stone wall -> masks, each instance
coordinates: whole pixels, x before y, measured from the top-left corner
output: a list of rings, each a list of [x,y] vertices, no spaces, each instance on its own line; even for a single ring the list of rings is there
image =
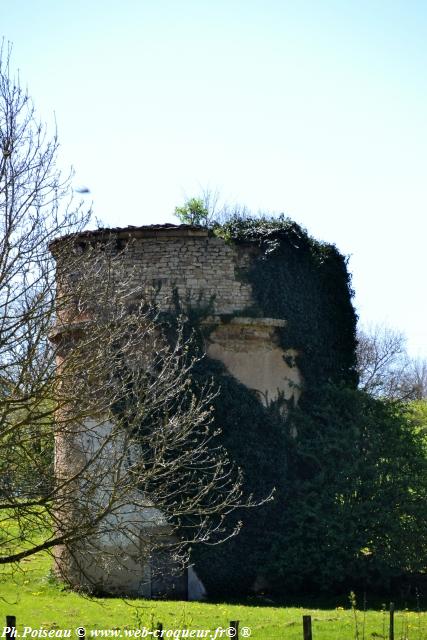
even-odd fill
[[[251,286],[245,276],[257,254],[257,246],[228,243],[214,236],[205,229],[184,225],[164,225],[145,227],[131,227],[82,233],[68,238],[58,239],[50,247],[57,260],[58,272],[67,274],[58,287],[59,292],[69,276],[69,282],[97,277],[102,287],[102,270],[89,269],[99,250],[112,252],[112,280],[127,289],[132,300],[132,292],[144,291],[147,297],[153,299],[160,311],[174,311],[177,294],[181,308],[199,309],[205,326],[207,355],[223,363],[229,372],[247,387],[257,392],[260,399],[265,405],[283,397],[298,402],[302,381],[297,367],[288,364],[297,355],[292,349],[285,353],[280,347],[278,330],[286,325],[286,319],[249,317],[249,310],[255,307]],[[71,562],[65,549],[57,549],[56,560],[58,572],[77,574],[69,580],[81,586],[88,586],[85,581],[100,585],[107,591],[131,594],[158,595],[164,589],[185,595],[190,598],[204,597],[204,589],[191,567],[184,585],[171,587],[165,574],[160,581],[150,575],[150,567],[139,560],[138,549],[129,548],[124,563],[110,562],[107,569],[95,556],[90,563],[85,560],[86,578],[82,576],[78,566]],[[96,541],[100,558],[114,555],[113,538],[99,535]],[[151,516],[145,508],[145,521],[142,513],[136,513],[134,505],[124,505],[124,513],[135,519],[135,525],[143,530]],[[62,442],[57,442],[56,462],[59,467],[65,463],[60,454]],[[66,313],[59,317],[62,322],[60,331],[71,324]],[[73,327],[87,318],[71,314]],[[93,296],[96,291],[96,285],[88,288],[88,294]],[[92,428],[88,430],[93,439],[97,430]],[[81,451],[86,450],[90,443],[80,447]],[[120,510],[116,517],[125,517]]]
[[[172,297],[175,290],[183,304],[196,304],[200,306],[211,306],[211,311],[216,314],[232,314],[243,310],[252,304],[251,286],[237,278],[238,272],[248,267],[249,256],[235,247],[227,244],[219,238],[205,236],[196,238],[183,236],[177,238],[159,237],[154,240],[150,238],[137,239],[129,248],[127,259],[135,271],[135,284],[141,279],[153,290],[159,289],[157,298],[160,309],[164,310],[171,306]]]
[[[105,242],[111,248],[124,249],[121,255],[119,280],[127,280],[128,289],[143,287],[147,295],[154,298],[160,311],[172,309],[174,294],[177,293],[182,304],[209,308],[210,312],[216,314],[232,314],[241,312],[253,303],[251,286],[241,276],[249,267],[252,252],[227,243],[223,239],[212,236],[206,229],[184,225],[153,226],[83,232],[74,238],[74,251],[81,250],[81,263],[84,264],[85,250],[89,245]],[[64,240],[60,239],[51,244],[52,253],[61,260],[65,259],[60,250],[64,247]],[[83,266],[79,275],[78,260],[74,260],[72,270],[77,277],[84,277],[85,271]]]

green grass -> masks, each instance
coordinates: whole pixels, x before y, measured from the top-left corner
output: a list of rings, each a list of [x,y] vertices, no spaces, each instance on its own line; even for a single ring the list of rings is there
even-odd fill
[[[73,631],[76,627],[85,626],[88,638],[92,629],[119,629],[156,628],[157,622],[161,621],[166,629],[215,629],[219,627],[227,627],[230,620],[240,620],[240,626],[250,627],[252,640],[302,640],[302,616],[307,613],[313,617],[313,640],[350,640],[356,637],[354,614],[346,597],[336,602],[342,606],[319,608],[306,608],[290,606],[274,606],[255,598],[242,604],[216,603],[194,603],[170,601],[153,601],[141,599],[99,598],[90,598],[68,591],[50,577],[51,558],[44,552],[22,562],[18,570],[4,567],[0,575],[0,631],[6,615],[16,615],[18,630],[22,633],[24,626],[49,629],[73,629],[72,637],[77,638]],[[397,611],[395,622],[395,640],[427,640],[427,612]],[[363,612],[357,611],[359,640],[381,639],[388,630],[388,613],[377,610],[367,610],[363,635]]]

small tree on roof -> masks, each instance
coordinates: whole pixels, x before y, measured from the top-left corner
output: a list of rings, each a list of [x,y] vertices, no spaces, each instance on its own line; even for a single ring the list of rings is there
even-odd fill
[[[208,208],[201,198],[192,198],[187,200],[183,206],[175,208],[175,215],[182,223],[195,225],[208,226],[210,214]]]

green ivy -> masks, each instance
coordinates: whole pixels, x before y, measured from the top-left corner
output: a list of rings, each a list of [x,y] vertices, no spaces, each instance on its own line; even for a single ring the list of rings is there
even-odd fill
[[[279,336],[282,348],[297,350],[296,363],[303,375],[303,392],[298,407],[288,407],[285,416],[276,405],[264,407],[256,395],[231,376],[222,364],[207,357],[198,362],[192,375],[195,392],[210,377],[219,391],[214,403],[214,425],[222,430],[218,438],[244,472],[246,491],[261,499],[275,487],[275,500],[259,508],[241,510],[232,517],[244,523],[240,535],[219,546],[199,546],[192,551],[197,571],[211,595],[248,594],[257,578],[265,578],[268,589],[279,593],[347,590],[357,587],[382,590],[427,571],[423,559],[426,555],[427,477],[424,441],[400,406],[382,403],[357,390],[355,359],[356,316],[351,301],[353,294],[347,262],[334,245],[314,240],[296,223],[283,217],[277,218],[243,219],[235,217],[222,226],[216,225],[212,232],[230,243],[251,248],[252,260],[249,270],[238,275],[253,286],[254,305],[242,314],[278,318],[288,321]],[[203,342],[201,322],[206,309],[192,311],[188,325],[198,336],[199,350]]]
[[[426,572],[427,534],[425,523],[427,512],[427,466],[422,433],[417,432],[414,421],[408,416],[406,407],[395,403],[378,401],[361,391],[335,385],[326,385],[308,394],[303,405],[293,412],[292,420],[298,434],[297,438],[289,438],[287,444],[288,481],[282,498],[286,506],[270,545],[269,570],[277,589],[296,592],[345,591],[353,588],[393,592],[401,582],[415,581]]]
[[[204,384],[209,377],[220,392],[213,402],[215,426],[220,429],[219,440],[229,453],[231,458],[244,474],[246,496],[253,495],[255,500],[262,501],[275,489],[282,487],[286,476],[285,440],[283,436],[283,422],[276,407],[265,408],[254,393],[231,376],[220,362],[205,357],[197,364],[193,373],[193,381],[196,389]],[[212,547],[200,545],[194,549],[193,557],[199,574],[211,595],[219,595],[248,592],[256,578],[260,568],[267,560],[268,548],[265,543],[265,532],[278,525],[276,502],[268,502],[260,507],[238,510],[233,513],[229,526],[240,521],[244,524],[238,536],[225,543]]]
[[[297,364],[308,388],[323,382],[345,383],[355,387],[357,383],[355,352],[357,317],[351,302],[353,291],[351,287],[351,277],[347,269],[347,261],[334,245],[317,241],[296,223],[283,216],[277,218],[244,219],[234,218],[215,230],[216,234],[239,244],[253,244],[259,249],[246,277],[252,286],[256,304],[262,316],[285,319],[288,325],[279,331],[282,349],[294,348],[298,351]]]
[[[304,396],[313,387],[332,381],[356,386],[355,363],[355,332],[356,318],[351,302],[352,292],[345,259],[333,245],[321,243],[310,237],[299,225],[285,218],[240,219],[236,217],[223,225],[215,227],[214,233],[230,243],[252,247],[254,256],[249,271],[238,274],[252,285],[255,304],[241,314],[286,319],[288,324],[279,332],[282,349],[295,348],[298,354],[296,363],[304,377]],[[276,406],[264,407],[257,396],[228,374],[222,364],[206,358],[198,365],[196,376],[201,380],[211,377],[220,390],[215,403],[215,424],[222,429],[221,442],[244,472],[247,491],[261,498],[276,488],[274,503],[234,515],[243,522],[242,531],[235,539],[216,547],[198,547],[194,552],[197,569],[211,594],[248,593],[257,577],[265,575],[267,565],[275,581],[281,574],[282,565],[279,557],[274,568],[271,563],[273,545],[287,535],[286,518],[286,497],[294,480],[288,466],[288,446],[291,415],[286,419]]]

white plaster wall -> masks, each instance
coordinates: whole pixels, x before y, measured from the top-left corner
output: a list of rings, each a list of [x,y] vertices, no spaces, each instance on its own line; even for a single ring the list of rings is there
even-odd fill
[[[76,518],[81,516],[82,522],[90,514],[94,519],[107,507],[109,511],[100,522],[90,537],[74,544],[72,555],[64,548],[58,548],[56,554],[56,571],[76,586],[89,589],[94,585],[98,590],[139,595],[148,595],[150,578],[143,542],[150,534],[168,535],[167,523],[162,513],[157,509],[137,490],[119,489],[120,476],[126,472],[125,468],[137,453],[125,440],[124,436],[110,421],[91,418],[74,431],[74,437],[65,439],[59,434],[56,444],[56,466],[66,463],[67,473],[75,473],[89,461],[89,466],[79,474],[77,483],[73,484],[74,498],[73,510]]]
[[[207,354],[211,357],[221,361],[232,375],[248,388],[256,391],[265,406],[276,400],[282,395],[288,400],[292,399],[296,404],[301,394],[302,379],[297,366],[289,366],[285,358],[294,359],[297,353],[293,350],[283,351],[278,344],[277,328],[285,325],[285,321],[281,320],[265,318],[244,318],[237,317],[226,323],[220,322],[210,334],[207,343]]]

